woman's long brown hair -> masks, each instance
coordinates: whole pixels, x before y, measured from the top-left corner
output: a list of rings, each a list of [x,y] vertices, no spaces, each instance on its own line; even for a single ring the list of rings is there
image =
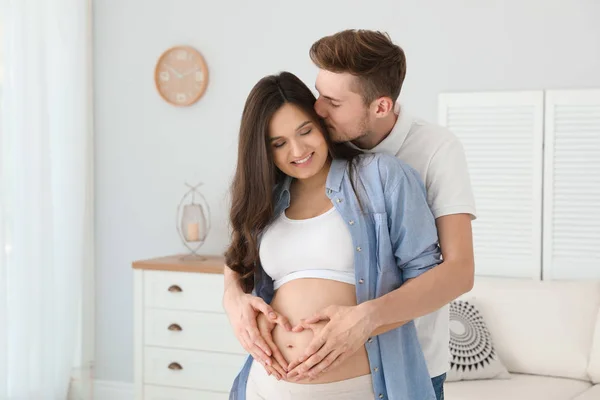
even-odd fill
[[[232,202],[230,213],[230,222],[232,230],[231,244],[225,254],[226,265],[240,275],[242,287],[247,294],[254,288],[254,272],[259,260],[258,238],[274,217],[274,206],[273,191],[276,185],[284,179],[285,175],[275,166],[268,142],[270,122],[274,115],[284,104],[289,103],[298,107],[318,125],[328,144],[330,153],[333,158],[342,158],[350,161],[361,152],[343,144],[335,144],[331,142],[326,126],[314,109],[316,98],[307,86],[292,73],[283,72],[277,75],[268,76],[260,80],[252,89],[246,101],[242,116],[239,137],[237,167],[231,188]]]

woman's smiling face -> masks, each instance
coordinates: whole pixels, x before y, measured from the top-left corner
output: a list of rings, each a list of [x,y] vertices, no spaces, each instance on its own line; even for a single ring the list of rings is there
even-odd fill
[[[275,165],[285,174],[298,179],[308,179],[320,172],[327,162],[329,155],[328,146],[320,127],[311,118],[298,107],[287,102],[274,114],[269,125],[269,144],[272,152]]]

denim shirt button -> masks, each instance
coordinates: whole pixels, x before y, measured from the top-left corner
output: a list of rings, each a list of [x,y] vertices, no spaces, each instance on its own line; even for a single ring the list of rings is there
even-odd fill
[[[361,247],[357,247],[356,249],[359,253],[360,251],[361,253],[362,249]]]
[[[372,343],[373,339],[371,338],[369,338],[368,341],[368,343]]]
[[[363,284],[364,282],[364,280],[363,279],[359,279],[358,283],[359,281],[359,284]]]
[[[349,226],[350,224],[351,226],[354,225],[355,221],[354,223],[354,220],[350,220],[349,222]]]
[[[336,199],[337,203],[340,203],[344,200],[342,198],[338,198]]]
[[[330,194],[328,195],[332,194],[332,190],[330,189],[328,189],[327,192],[327,194]]]
[[[376,372],[378,372],[379,368],[377,367],[375,367],[374,370]]]
[[[379,394],[379,398],[382,399],[384,398],[384,395],[383,394]]]

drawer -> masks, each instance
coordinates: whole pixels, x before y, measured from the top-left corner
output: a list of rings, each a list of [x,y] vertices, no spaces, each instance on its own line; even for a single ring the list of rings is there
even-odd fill
[[[245,351],[236,338],[225,314],[200,312],[180,311],[157,309],[146,309],[144,321],[145,345],[175,348],[210,351],[215,352],[234,353],[245,355]]]
[[[149,347],[144,347],[144,383],[159,386],[172,386],[184,388],[218,392],[229,392],[233,382],[246,360],[246,356],[230,354]]]
[[[224,312],[222,305],[223,290],[224,288],[223,275],[219,274],[210,274],[164,271],[153,271],[149,270],[144,272],[144,295],[145,307],[184,310],[216,312]]]
[[[220,392],[202,391],[165,387],[148,385],[144,385],[144,400],[228,400],[229,396],[227,392]]]

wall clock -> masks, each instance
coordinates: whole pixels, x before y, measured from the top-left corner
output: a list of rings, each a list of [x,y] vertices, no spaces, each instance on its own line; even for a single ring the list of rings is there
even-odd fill
[[[176,46],[165,51],[158,59],[155,70],[155,81],[156,87],[161,97],[170,104],[177,106],[188,106],[193,104],[201,98],[205,91],[208,83],[208,69],[205,61],[202,55],[196,50],[189,46]]]

